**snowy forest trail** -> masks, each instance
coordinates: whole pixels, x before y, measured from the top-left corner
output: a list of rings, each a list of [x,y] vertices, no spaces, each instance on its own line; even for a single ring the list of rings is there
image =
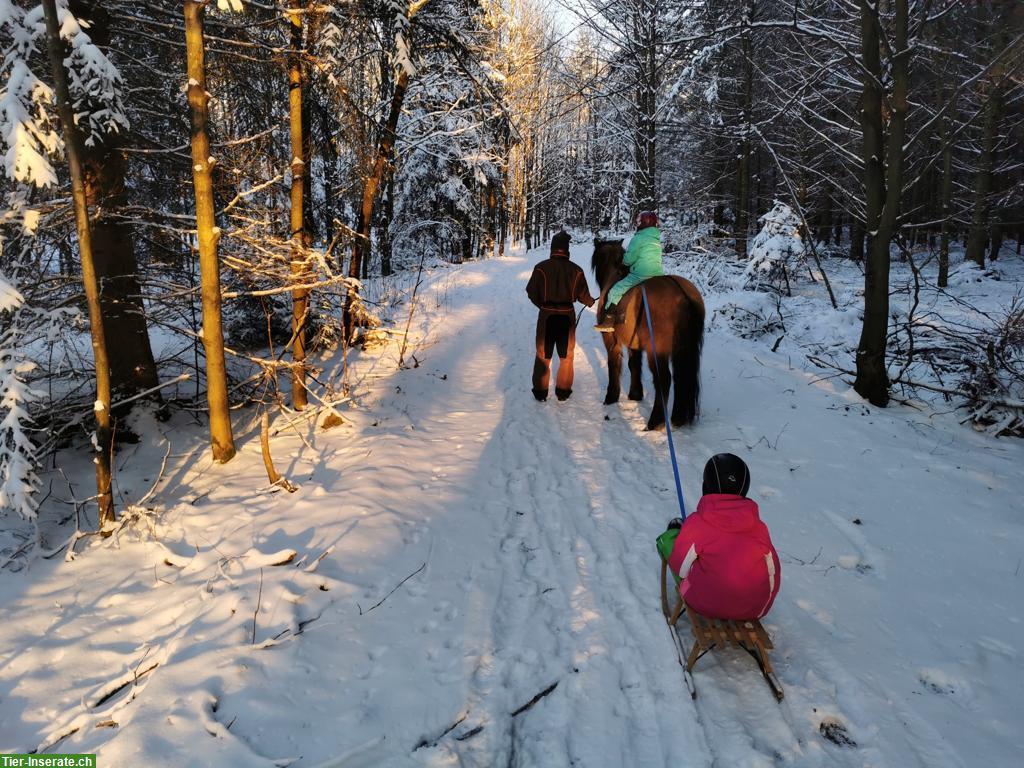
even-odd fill
[[[535,313],[522,291],[539,252],[433,270],[420,291],[403,370],[395,341],[352,357],[353,404],[344,426],[300,435],[276,420],[272,449],[279,468],[300,487],[294,495],[267,489],[255,428],[241,436],[239,458],[223,468],[210,464],[199,426],[183,453],[181,423],[158,494],[163,509],[154,534],[88,544],[74,562],[41,561],[17,575],[3,571],[5,633],[0,638],[0,747],[96,751],[109,766],[155,757],[176,765],[415,766],[924,766],[1011,765],[1024,747],[1012,713],[1022,711],[1019,586],[1021,447],[965,430],[953,417],[869,409],[840,385],[818,381],[779,355],[728,334],[714,319],[718,299],[710,296],[700,422],[675,434],[689,510],[697,504],[702,463],[715,452],[735,451],[752,467],[752,489],[782,559],[782,593],[765,623],[776,645],[772,657],[787,698],[777,705],[752,660],[740,652],[711,652],[694,669],[699,699],[690,701],[660,609],[654,539],[678,512],[665,434],[643,432],[653,393],[645,370],[646,401],[604,406],[605,353],[588,311],[580,322],[573,397],[538,404],[530,394]],[[153,422],[150,439],[120,462],[119,492],[130,499],[148,487],[171,431]],[[297,552],[293,563],[271,565],[282,549]],[[590,247],[578,246],[572,258],[588,264]],[[89,467],[82,461],[74,478],[87,483]]]

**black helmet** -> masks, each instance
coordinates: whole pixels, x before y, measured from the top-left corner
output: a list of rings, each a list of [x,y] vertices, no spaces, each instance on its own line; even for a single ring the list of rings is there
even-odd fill
[[[714,456],[708,461],[705,467],[703,477],[703,494],[716,493],[746,496],[750,485],[750,475],[748,467],[742,459],[730,453],[722,453]]]

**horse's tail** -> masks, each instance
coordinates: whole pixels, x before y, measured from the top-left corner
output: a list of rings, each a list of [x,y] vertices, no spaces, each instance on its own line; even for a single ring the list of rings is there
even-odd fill
[[[674,340],[673,361],[676,406],[672,409],[677,412],[682,424],[689,424],[695,421],[699,410],[700,390],[700,365],[704,334],[705,309],[699,295],[695,298],[682,285],[684,297],[684,305],[680,314],[680,322],[677,326]]]

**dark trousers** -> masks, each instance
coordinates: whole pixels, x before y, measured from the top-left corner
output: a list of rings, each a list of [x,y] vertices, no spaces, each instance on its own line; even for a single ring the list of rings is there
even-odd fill
[[[536,355],[533,374],[533,388],[547,393],[549,387],[552,352],[556,351],[560,359],[556,379],[556,389],[567,392],[571,390],[574,375],[573,364],[575,345],[575,315],[566,313],[551,314],[541,310],[538,317],[536,336]]]

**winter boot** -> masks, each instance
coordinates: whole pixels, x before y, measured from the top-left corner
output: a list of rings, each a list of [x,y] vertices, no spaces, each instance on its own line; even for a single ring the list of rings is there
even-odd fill
[[[624,323],[624,314],[619,304],[615,304],[610,307],[603,310],[599,315],[597,324],[595,326],[595,330],[602,333],[610,333],[615,331],[615,325]]]

